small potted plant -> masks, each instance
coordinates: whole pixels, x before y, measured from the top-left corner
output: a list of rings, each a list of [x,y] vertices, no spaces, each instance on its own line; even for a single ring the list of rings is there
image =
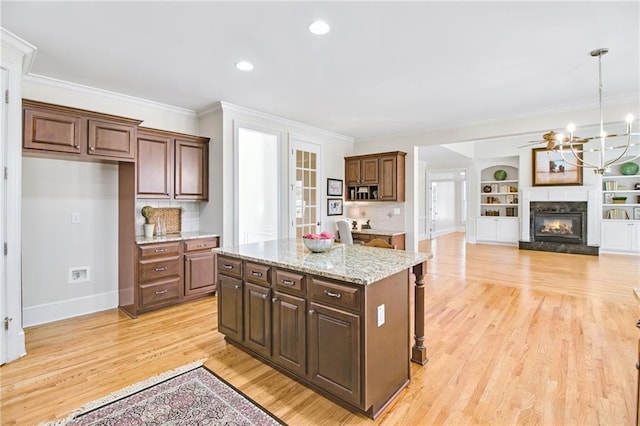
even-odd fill
[[[142,216],[145,218],[144,231],[144,237],[153,237],[154,229],[154,225],[151,221],[155,211],[153,207],[147,205],[142,208],[141,211]]]
[[[612,199],[613,204],[625,204],[626,202],[627,197],[623,196],[613,196]]]

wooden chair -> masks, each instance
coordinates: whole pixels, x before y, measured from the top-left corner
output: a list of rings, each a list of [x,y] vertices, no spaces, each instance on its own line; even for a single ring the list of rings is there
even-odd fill
[[[392,249],[396,249],[396,247],[391,245],[385,241],[381,239],[377,238],[375,238],[363,245],[370,247],[375,247]]]

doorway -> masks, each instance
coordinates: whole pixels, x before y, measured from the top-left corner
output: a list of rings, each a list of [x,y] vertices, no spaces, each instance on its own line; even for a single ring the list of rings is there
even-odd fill
[[[304,235],[310,233],[318,233],[320,228],[320,204],[321,194],[319,188],[320,178],[319,174],[320,166],[320,145],[296,139],[291,139],[290,176],[290,218],[290,226],[289,237],[299,239]]]
[[[429,239],[434,239],[439,236],[455,232],[464,232],[466,228],[467,214],[467,171],[463,169],[446,170],[428,171],[427,182],[427,192],[425,199],[427,203]]]
[[[235,241],[240,244],[253,243],[277,239],[279,235],[279,207],[280,199],[279,182],[280,170],[278,158],[279,154],[280,137],[278,133],[241,126],[236,126],[237,169],[236,186],[237,201],[235,218],[237,218]]]

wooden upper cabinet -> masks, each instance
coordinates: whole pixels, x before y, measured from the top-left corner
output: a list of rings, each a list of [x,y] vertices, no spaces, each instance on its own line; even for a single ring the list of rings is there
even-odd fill
[[[173,151],[172,146],[173,142],[170,136],[159,133],[150,132],[139,130],[137,140],[137,195],[142,198],[161,198],[166,199],[170,198],[173,191],[172,183],[173,181]]]
[[[364,155],[345,158],[345,177],[347,189],[346,196],[346,201],[405,201],[405,152],[393,152]]]
[[[198,138],[188,139],[180,138],[175,141],[175,199],[202,200],[208,200],[208,163],[209,159],[208,150],[208,139],[204,138]]]
[[[23,152],[27,155],[53,155],[72,156],[79,159],[124,161],[135,162],[135,145],[137,126],[142,121],[73,108],[33,101],[24,99],[23,104],[24,121],[23,138]]]
[[[88,154],[92,155],[131,159],[135,159],[136,126],[121,124],[103,120],[88,119]]]
[[[23,147],[29,149],[43,150],[75,154],[81,154],[81,141],[83,136],[82,119],[79,115],[68,113],[52,111],[51,112],[37,108],[25,108],[24,113],[24,132]]]
[[[209,139],[207,138],[145,128],[139,128],[137,146],[138,153],[137,170],[137,198],[157,198],[187,200],[208,200],[208,147]]]

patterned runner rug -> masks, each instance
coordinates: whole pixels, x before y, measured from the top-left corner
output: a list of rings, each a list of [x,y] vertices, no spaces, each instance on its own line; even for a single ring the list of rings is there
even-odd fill
[[[67,418],[49,425],[215,425],[285,425],[281,421],[254,402],[214,373],[198,363],[180,368],[126,388],[105,398],[94,402],[73,413]]]

